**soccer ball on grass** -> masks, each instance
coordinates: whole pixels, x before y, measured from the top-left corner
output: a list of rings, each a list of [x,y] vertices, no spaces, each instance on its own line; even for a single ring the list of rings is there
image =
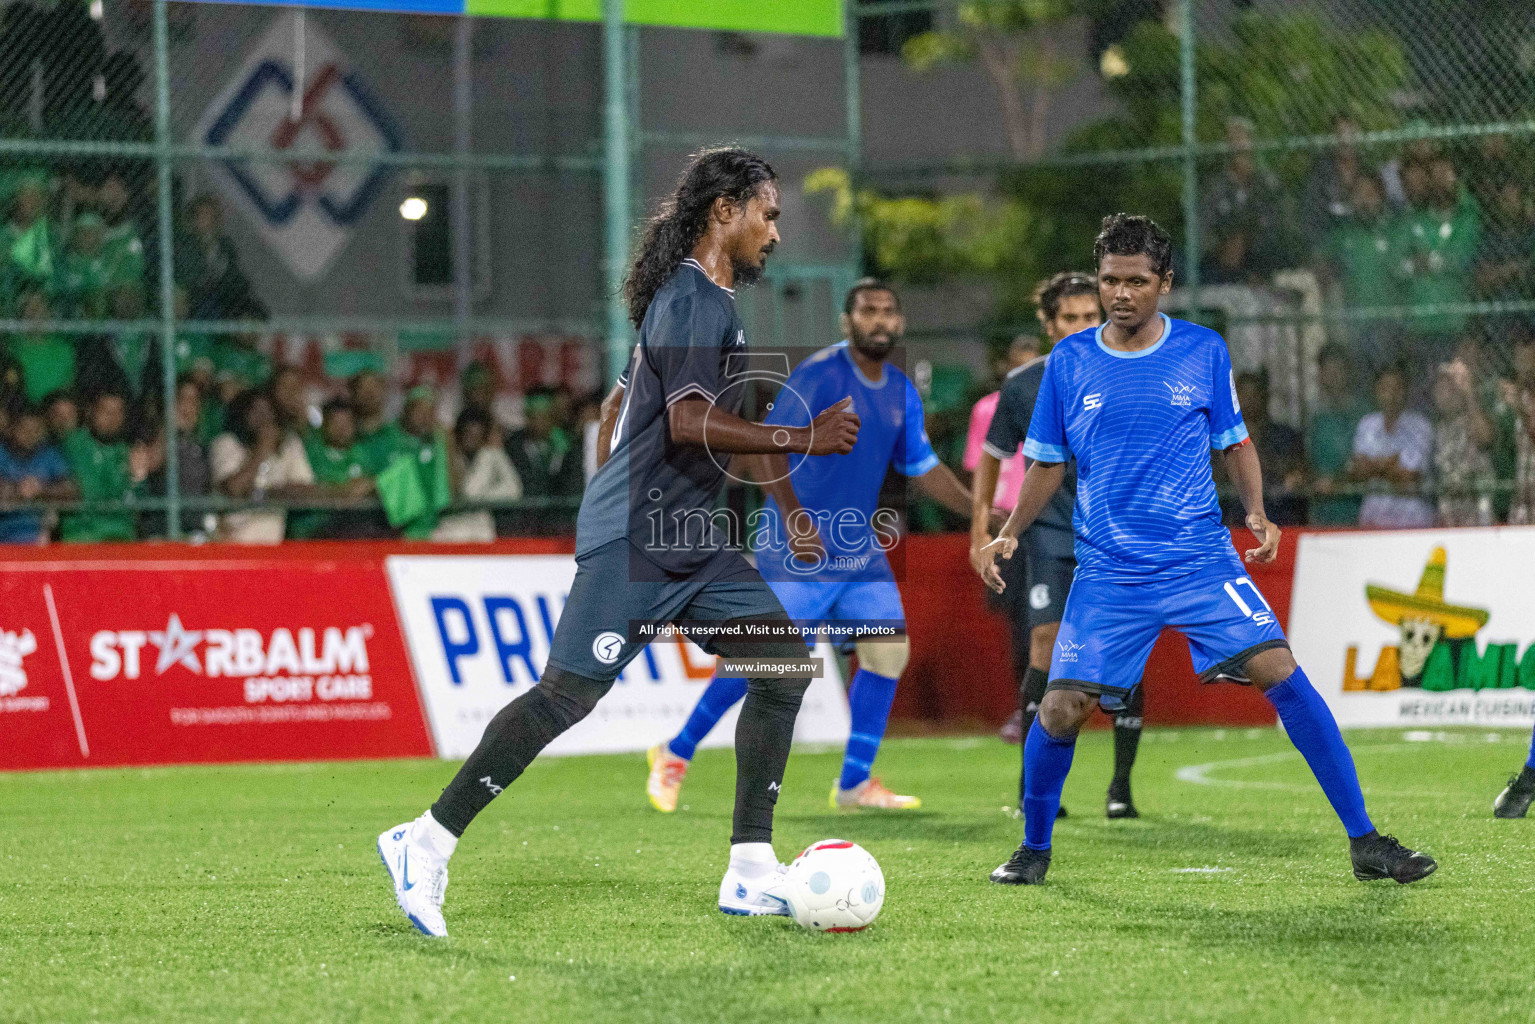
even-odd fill
[[[789,865],[785,889],[792,915],[798,924],[808,929],[833,932],[859,931],[871,924],[880,912],[885,896],[885,882],[879,865],[867,851],[852,842],[836,839],[826,839],[809,846]]]

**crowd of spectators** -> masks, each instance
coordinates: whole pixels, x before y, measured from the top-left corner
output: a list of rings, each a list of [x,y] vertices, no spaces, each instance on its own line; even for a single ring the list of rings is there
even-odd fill
[[[57,389],[30,401],[19,364],[8,363],[0,383],[0,543],[129,541],[164,536],[168,525],[163,500],[168,491],[167,445],[175,443],[184,530],[197,539],[270,544],[287,539],[405,538],[444,541],[486,541],[502,534],[567,530],[589,473],[594,471],[599,395],[577,404],[563,388],[538,388],[524,397],[522,422],[514,428],[474,382],[490,372],[478,362],[464,372],[465,387],[447,404],[432,386],[416,385],[393,400],[385,376],[366,368],[339,385],[318,388],[294,366],[276,366],[245,380],[214,373],[206,357],[178,378],[168,427],[150,391],[136,398],[123,388]],[[441,416],[449,404],[458,408],[449,424]]]
[[[1453,357],[1427,370],[1432,379],[1424,408],[1413,408],[1412,392],[1423,371],[1403,359],[1384,364],[1365,377],[1346,346],[1331,342],[1319,354],[1317,369],[1319,402],[1304,433],[1270,419],[1266,375],[1249,370],[1235,376],[1239,400],[1264,472],[1266,509],[1275,523],[1388,528],[1535,523],[1535,330],[1523,322],[1510,328],[1512,365],[1506,374],[1489,365],[1479,334],[1463,333]],[[1236,525],[1243,519],[1234,497],[1225,503],[1228,520]]]
[[[296,367],[274,366],[256,331],[192,331],[201,322],[258,322],[267,317],[210,193],[179,202],[172,241],[175,401],[165,414],[160,330],[141,330],[160,306],[151,183],[131,165],[81,159],[56,166],[0,164],[0,319],[17,322],[0,340],[0,506],[0,540],[123,540],[164,534],[167,516],[150,500],[166,496],[166,444],[176,445],[179,490],[191,509],[235,501],[245,508],[189,517],[192,529],[212,538],[270,542],[286,538],[399,536],[467,540],[570,523],[570,510],[592,471],[599,398],[544,388],[515,396],[499,389],[492,368],[473,363],[450,394],[394,389],[377,369],[335,381],[309,379]],[[1364,150],[1357,125],[1342,117],[1335,144],[1320,150],[1297,188],[1269,169],[1244,121],[1228,124],[1228,154],[1207,180],[1198,257],[1203,281],[1259,287],[1296,268],[1312,270],[1330,311],[1306,423],[1271,419],[1267,377],[1243,372],[1235,384],[1265,472],[1268,511],[1277,523],[1384,527],[1535,522],[1535,320],[1524,307],[1535,301],[1535,160],[1502,134],[1454,147],[1423,139],[1388,155]],[[938,365],[930,368],[929,427],[937,449],[963,432],[945,421]],[[507,507],[517,502],[560,510],[539,522]],[[1514,304],[1475,316],[1465,307],[1481,302]],[[913,525],[945,526],[937,513]]]
[[[212,539],[270,543],[289,538],[390,537],[479,540],[501,532],[569,528],[571,507],[595,463],[595,425],[601,396],[579,403],[564,388],[544,388],[515,397],[499,391],[491,367],[472,363],[451,395],[416,386],[399,394],[377,366],[340,381],[311,379],[295,366],[274,365],[255,331],[202,332],[178,327],[172,357],[177,382],[171,415],[165,415],[160,333],[144,318],[158,306],[158,275],[141,183],[117,166],[84,161],[58,168],[0,165],[0,320],[20,321],[16,330],[0,334],[0,508],[0,541],[121,541],[164,535],[166,489],[167,443],[174,443],[185,531]],[[176,322],[254,322],[267,318],[223,224],[221,204],[203,193],[184,204],[173,238],[173,301]],[[222,502],[244,508],[203,514]],[[522,511],[493,506],[521,501]]]
[[[1286,189],[1254,148],[1251,126],[1237,119],[1227,125],[1228,154],[1205,195],[1200,269],[1204,282],[1267,286],[1281,270],[1310,269],[1321,284],[1328,309],[1326,345],[1317,364],[1318,400],[1303,426],[1270,422],[1267,379],[1260,373],[1239,374],[1235,384],[1265,471],[1268,510],[1276,522],[1393,527],[1531,522],[1535,496],[1531,432],[1535,425],[1535,322],[1526,306],[1535,300],[1535,163],[1503,134],[1490,134],[1455,148],[1424,138],[1393,154],[1370,154],[1359,144],[1360,126],[1345,117],[1335,122],[1336,144],[1320,151],[1300,188]],[[1511,310],[1472,315],[1477,303],[1515,304]]]

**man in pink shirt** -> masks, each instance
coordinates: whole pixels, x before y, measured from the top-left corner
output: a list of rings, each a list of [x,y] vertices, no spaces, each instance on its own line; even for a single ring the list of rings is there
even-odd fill
[[[1001,393],[998,389],[976,401],[970,417],[962,466],[973,474],[980,464],[985,439]],[[1021,450],[1001,463],[993,499],[993,507],[1009,513],[1015,503],[1024,472],[1024,461]],[[1040,342],[1035,336],[1019,335],[1010,345],[1006,356],[1007,374],[1040,356]]]

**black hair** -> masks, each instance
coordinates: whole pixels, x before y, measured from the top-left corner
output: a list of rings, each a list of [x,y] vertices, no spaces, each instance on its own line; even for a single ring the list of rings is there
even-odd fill
[[[666,198],[647,225],[622,289],[632,324],[639,328],[655,294],[696,245],[707,229],[710,210],[715,199],[723,198],[735,205],[749,201],[764,184],[778,180],[775,171],[763,158],[735,147],[702,150],[692,156],[673,193]]]
[[[1092,295],[1096,298],[1098,289],[1096,279],[1092,274],[1076,271],[1064,271],[1056,274],[1039,285],[1036,291],[1035,300],[1047,320],[1054,320],[1058,314],[1061,301],[1066,298],[1078,295]]]
[[[866,292],[884,292],[890,294],[895,303],[897,311],[901,311],[901,303],[899,295],[889,283],[874,277],[864,277],[856,282],[848,291],[844,303],[844,313],[850,315],[855,307],[858,294]]]
[[[341,396],[329,398],[321,407],[322,419],[328,419],[333,413],[344,412],[353,413],[354,409],[349,399]]]
[[[1374,379],[1377,383],[1387,375],[1397,375],[1405,386],[1411,378],[1408,362],[1404,359],[1397,359],[1388,362],[1379,368],[1374,375]]]
[[[45,411],[60,401],[67,401],[78,406],[82,403],[76,393],[68,389],[58,389],[43,396],[40,404]]]
[[[491,416],[483,410],[466,408],[458,416],[454,425],[454,438],[461,438],[464,430],[469,426],[480,425],[488,434],[493,427],[493,421]]]
[[[31,417],[46,421],[46,413],[41,405],[23,401],[6,410],[14,421],[26,417]]]
[[[1316,357],[1318,367],[1333,360],[1351,363],[1352,359],[1348,349],[1339,342],[1327,342],[1319,350]]]
[[[1267,393],[1270,388],[1270,381],[1267,367],[1238,371],[1234,377],[1233,383],[1240,383],[1244,381],[1250,381]]]
[[[275,405],[267,388],[250,388],[240,392],[231,400],[226,410],[225,423],[228,430],[244,445],[248,448],[254,445],[256,440],[248,425],[247,420],[252,406],[260,399],[273,406],[275,416]]]
[[[1152,264],[1153,272],[1163,278],[1172,270],[1172,245],[1169,235],[1149,217],[1117,213],[1103,219],[1100,233],[1095,240],[1093,249],[1095,260],[1100,265],[1105,255],[1136,256],[1146,256]]]

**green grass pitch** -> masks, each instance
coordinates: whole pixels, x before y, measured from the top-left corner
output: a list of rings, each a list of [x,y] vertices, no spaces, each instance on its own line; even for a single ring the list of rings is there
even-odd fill
[[[1017,889],[989,885],[985,876],[1018,842],[1021,825],[1002,813],[1016,783],[1017,750],[991,738],[890,741],[878,765],[888,783],[926,799],[920,813],[836,815],[825,808],[837,752],[796,752],[777,815],[780,856],[831,835],[860,841],[882,862],[889,892],[876,926],[857,935],[814,935],[782,919],[731,919],[713,909],[729,828],[734,763],[727,751],[699,755],[674,816],[650,810],[642,756],[543,760],[479,819],[453,860],[446,912],[452,939],[434,942],[414,933],[396,910],[373,844],[377,832],[419,813],[451,775],[451,764],[417,761],[0,775],[5,871],[0,883],[0,1021],[463,1021],[467,1022],[1114,1021],[1128,1022],[1531,1021],[1535,1009],[1535,821],[1493,821],[1489,802],[1524,757],[1527,734],[1470,730],[1426,736],[1393,731],[1350,734],[1377,825],[1440,859],[1439,873],[1411,887],[1352,879],[1342,832],[1300,759],[1274,730],[1148,730],[1134,790],[1145,819],[1110,823],[1101,816],[1111,739],[1100,731],[1080,742],[1047,886]]]

